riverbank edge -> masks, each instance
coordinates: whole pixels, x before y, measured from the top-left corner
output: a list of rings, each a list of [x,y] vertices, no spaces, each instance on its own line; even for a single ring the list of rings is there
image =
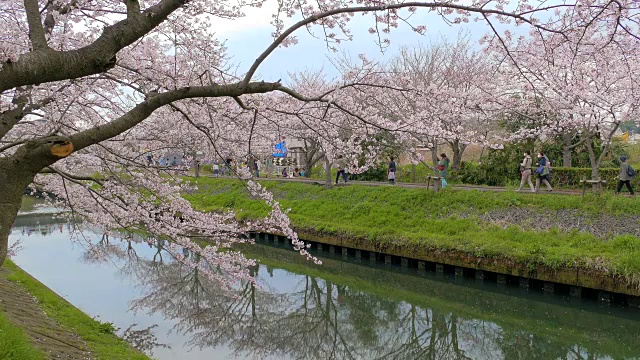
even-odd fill
[[[11,272],[7,277],[8,280],[18,285],[36,299],[38,305],[47,316],[55,321],[61,326],[74,333],[85,342],[93,358],[106,360],[115,359],[149,360],[149,357],[133,347],[123,339],[117,336],[113,331],[112,325],[108,323],[103,323],[93,318],[69,302],[14,263],[10,259],[6,259],[2,266]],[[20,327],[20,323],[13,326]]]
[[[560,341],[603,345],[614,359],[636,355],[632,350],[620,344],[621,337],[615,335],[615,331],[619,331],[629,324],[621,325],[619,318],[613,317],[602,323],[592,320],[589,310],[585,313],[581,307],[565,307],[557,302],[547,302],[549,297],[532,296],[528,291],[516,293],[500,291],[485,286],[465,284],[461,286],[456,282],[448,282],[444,276],[416,276],[419,272],[398,269],[394,271],[365,265],[368,261],[356,261],[340,259],[336,257],[325,259],[323,265],[318,268],[301,257],[294,254],[291,248],[287,248],[281,243],[270,243],[265,240],[257,242],[258,246],[246,245],[242,246],[242,251],[258,261],[260,265],[270,266],[295,273],[319,277],[350,288],[375,294],[383,298],[394,299],[429,308],[436,308],[447,313],[457,313],[467,317],[495,323],[501,327],[524,328],[528,332],[550,337],[557,336],[557,329],[562,327],[564,334]],[[511,302],[518,303],[523,299],[533,299],[526,311],[512,312]],[[269,250],[282,252],[275,256],[262,252],[260,246],[269,248]],[[376,276],[374,281],[359,272],[376,271]],[[587,330],[591,331],[594,336],[580,337]],[[617,316],[606,312],[607,307],[598,307],[609,316]],[[474,299],[473,305],[463,299],[468,297]],[[457,287],[455,291],[443,288],[452,285]],[[554,321],[540,322],[537,316]],[[633,337],[626,331],[624,336]],[[560,313],[570,317],[556,316]],[[625,317],[624,321],[634,321]],[[398,277],[402,277],[403,281],[398,281]],[[490,296],[485,296],[490,291]]]
[[[489,258],[476,256],[467,252],[448,249],[433,248],[416,245],[406,245],[387,242],[376,242],[369,240],[337,233],[331,234],[320,234],[311,229],[294,228],[300,239],[305,241],[383,254],[421,261],[472,269],[536,280],[604,291],[640,297],[640,284],[635,284],[624,277],[600,271],[578,267],[568,267],[554,268],[541,264],[528,264],[516,262],[510,259],[495,257]],[[280,237],[284,234],[272,234]]]
[[[615,264],[606,256],[620,256],[638,253],[640,239],[632,235],[624,235],[605,240],[597,240],[595,235],[578,231],[565,232],[558,229],[539,231],[520,228],[518,224],[499,226],[480,221],[476,224],[461,218],[461,212],[472,210],[471,214],[482,214],[496,209],[529,208],[539,211],[573,209],[588,214],[614,216],[640,214],[640,205],[631,200],[612,197],[582,199],[558,195],[534,196],[527,194],[493,193],[481,197],[472,192],[446,191],[437,193],[391,187],[383,189],[358,186],[332,189],[304,184],[286,184],[265,181],[261,183],[284,208],[291,208],[290,218],[292,226],[303,240],[396,256],[428,262],[467,268],[530,279],[635,296],[640,296],[640,263],[625,258]],[[199,179],[197,191],[185,196],[197,210],[219,212],[231,210],[236,211],[236,220],[244,223],[266,217],[265,205],[250,196],[242,182],[222,179]],[[540,261],[540,249],[545,250],[546,236],[558,236],[571,244],[548,263]],[[471,247],[464,240],[465,236],[494,236],[494,230],[506,240],[485,249],[481,240]],[[425,231],[411,228],[432,220],[442,222]],[[467,233],[464,229],[450,228],[452,222],[479,227]],[[404,216],[403,221],[391,221],[389,216]],[[456,237],[468,248],[457,248]],[[428,217],[436,212],[440,211],[441,218]],[[535,241],[523,242],[529,236],[536,236]],[[512,251],[508,249],[510,245],[523,245]],[[602,249],[595,249],[596,244],[608,245]],[[384,228],[378,232],[380,220]],[[445,230],[438,233],[438,225]],[[518,256],[508,256],[512,252]],[[602,252],[611,250],[610,254]]]

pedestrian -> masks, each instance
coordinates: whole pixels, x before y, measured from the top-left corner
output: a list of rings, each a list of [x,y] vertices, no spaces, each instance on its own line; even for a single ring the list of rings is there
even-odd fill
[[[336,184],[337,186],[340,176],[342,176],[344,183],[346,183],[348,179],[346,164],[346,161],[344,160],[342,155],[341,154],[338,158],[337,165]]]
[[[200,174],[200,169],[201,165],[200,160],[196,159],[197,160],[194,160],[195,173],[195,177],[198,178],[199,178]]]
[[[282,176],[283,178],[287,178],[288,176],[287,170],[285,166],[282,171]]]
[[[233,166],[233,161],[231,158],[227,158],[225,162],[226,162],[226,166],[225,171],[227,175],[231,176],[233,173],[232,164]]]
[[[305,177],[306,176],[306,172],[304,166],[301,170],[300,175],[301,177]]]
[[[442,188],[444,188],[448,185],[446,180],[448,176],[448,174],[450,162],[446,154],[442,153],[443,154],[440,154],[441,159],[438,163],[439,177],[440,175]]]
[[[387,170],[388,178],[390,184],[395,185],[396,171],[396,164],[393,157],[390,157],[390,161],[388,165],[388,172]]]
[[[619,179],[616,190],[616,195],[619,194],[622,189],[622,186],[625,185],[629,191],[630,195],[634,195],[633,189],[631,185],[631,180],[636,174],[635,170],[628,164],[626,156],[621,156],[620,159],[621,163],[620,168]]]
[[[261,161],[258,158],[255,163],[256,171],[256,178],[259,178],[262,167]]]
[[[217,162],[216,162],[212,165],[213,171],[213,173],[214,177],[219,177],[219,166]]]
[[[538,158],[538,167],[536,171],[537,176],[536,181],[535,191],[539,193],[541,182],[542,182],[546,185],[547,191],[551,192],[553,190],[550,184],[550,162],[543,152],[539,152],[537,156]]]
[[[521,191],[524,186],[525,182],[528,182],[529,186],[530,186],[531,192],[535,192],[535,188],[533,183],[531,179],[532,173],[532,159],[529,151],[525,151],[523,160],[520,165],[521,177],[521,181],[520,186],[517,191]]]

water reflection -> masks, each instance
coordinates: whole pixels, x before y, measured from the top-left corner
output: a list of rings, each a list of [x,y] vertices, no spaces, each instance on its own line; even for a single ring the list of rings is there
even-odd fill
[[[132,235],[113,237],[94,234],[85,238],[90,242],[83,250],[77,265],[91,273],[89,264],[118,263],[117,276],[99,279],[107,283],[118,277],[127,279],[135,294],[129,297],[130,317],[154,315],[162,324],[155,330],[160,342],[173,335],[179,334],[181,342],[173,342],[171,355],[156,346],[159,358],[209,358],[207,351],[215,350],[219,358],[240,357],[260,359],[586,359],[637,358],[639,353],[635,334],[640,333],[638,314],[630,309],[598,309],[587,304],[579,304],[582,310],[568,305],[561,299],[512,296],[503,291],[451,284],[447,280],[398,273],[327,259],[321,268],[306,262],[293,252],[259,245],[247,247],[247,254],[261,261],[252,271],[260,286],[247,283],[237,287],[233,293],[224,292],[206,280],[198,271],[175,263],[162,249],[165,244]],[[47,233],[58,248],[68,246],[69,229],[52,224],[52,230]],[[13,239],[26,234],[23,226],[14,228]],[[75,284],[68,284],[66,289],[53,288],[63,294]],[[29,256],[29,242],[25,241],[25,256]],[[16,260],[22,266],[20,254]]]

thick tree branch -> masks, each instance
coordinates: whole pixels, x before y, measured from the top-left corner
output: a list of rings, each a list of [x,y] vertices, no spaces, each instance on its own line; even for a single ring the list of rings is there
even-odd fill
[[[127,12],[128,16],[134,16],[139,14],[140,12],[140,5],[138,0],[123,0],[125,3],[127,8]]]
[[[141,103],[121,117],[112,121],[107,124],[98,126],[70,136],[70,140],[74,145],[76,151],[88,146],[111,138],[116,136],[138,124],[148,117],[155,110],[163,106],[179,100],[193,98],[237,97],[244,94],[263,93],[274,91],[282,87],[280,83],[255,82],[250,84],[246,89],[239,83],[224,85],[219,85],[188,87],[175,90],[163,93],[150,97],[145,101]]]
[[[184,5],[185,0],[162,0],[157,4],[136,15],[130,15],[125,19],[105,28],[101,36],[89,45],[79,49],[67,51],[57,51],[50,49],[28,53],[22,56],[17,62],[5,63],[0,71],[0,92],[20,86],[37,84],[83,77],[105,71],[114,66],[116,54],[122,49],[140,39],[164,21],[172,13]]]
[[[10,110],[0,113],[0,140],[19,122],[27,115],[36,110],[48,104],[54,100],[50,97],[44,99],[37,103],[29,105],[27,105],[27,96],[19,99],[18,106],[14,109]]]
[[[120,117],[109,122],[77,133],[67,137],[51,137],[28,142],[18,149],[12,158],[16,161],[27,162],[27,166],[33,174],[61,159],[52,153],[52,146],[59,144],[65,146],[70,143],[73,147],[73,151],[78,151],[91,145],[96,144],[114,137],[132,128],[147,118],[156,110],[161,107],[182,99],[216,97],[237,97],[244,94],[271,92],[282,88],[280,83],[255,82],[246,87],[241,83],[205,86],[187,87],[151,96]]]
[[[33,50],[36,51],[46,49],[48,48],[47,42],[45,37],[45,33],[40,14],[39,6],[37,0],[24,0],[24,4],[28,23],[29,27],[29,37]]]

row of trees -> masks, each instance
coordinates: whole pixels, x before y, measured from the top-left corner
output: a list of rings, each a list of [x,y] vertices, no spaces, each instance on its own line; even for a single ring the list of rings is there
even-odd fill
[[[373,159],[386,149],[396,145],[396,152],[414,152],[418,147],[431,149],[431,162],[435,165],[442,143],[452,150],[453,167],[459,168],[465,150],[470,143],[495,148],[510,142],[533,142],[542,138],[560,138],[563,145],[562,166],[571,167],[573,149],[582,148],[588,155],[593,178],[599,178],[599,170],[610,149],[614,135],[623,123],[635,123],[638,115],[638,51],[633,46],[634,38],[608,42],[599,32],[581,34],[574,43],[563,38],[555,48],[550,48],[549,41],[541,37],[532,36],[519,42],[510,52],[499,46],[491,53],[476,50],[467,35],[462,34],[455,44],[442,40],[418,47],[402,49],[399,55],[387,64],[362,63],[357,66],[349,64],[340,70],[351,74],[358,68],[358,77],[327,82],[320,73],[292,74],[296,89],[315,89],[319,93],[350,84],[367,84],[356,91],[338,93],[340,100],[355,99],[354,104],[362,106],[356,117],[362,116],[375,125],[369,128],[363,121],[350,123],[339,117],[346,117],[344,112],[328,107],[312,108],[316,113],[305,113],[308,119],[281,132],[286,135],[303,139],[307,156],[305,167],[309,170],[328,153],[331,161],[339,154],[353,159],[353,172],[371,165],[362,159]],[[307,126],[319,119],[332,122],[330,129]],[[352,148],[345,150],[347,143]],[[425,160],[417,157],[413,161]]]
[[[492,121],[514,114],[526,119],[524,129],[513,133],[511,138],[535,137],[547,133],[576,132],[586,147],[593,136],[609,139],[621,122],[637,118],[638,1],[581,0],[555,5],[495,0],[461,4],[456,1],[432,2],[364,2],[355,7],[350,1],[318,1],[300,8],[297,2],[281,1],[274,22],[274,40],[244,72],[234,71],[223,46],[209,31],[216,18],[241,18],[243,7],[262,5],[262,1],[247,3],[205,0],[159,0],[143,3],[136,0],[24,0],[19,3],[0,0],[0,174],[0,262],[6,257],[8,236],[26,187],[34,186],[57,195],[58,204],[107,229],[140,229],[173,240],[175,256],[194,267],[200,266],[180,256],[179,246],[199,253],[211,266],[205,274],[224,284],[253,279],[247,268],[254,263],[236,252],[217,251],[244,240],[243,234],[252,229],[283,231],[303,255],[309,256],[274,197],[249,180],[248,189],[273,209],[261,223],[237,224],[231,214],[199,213],[182,196],[192,186],[144,160],[145,153],[206,143],[207,156],[245,158],[268,150],[275,142],[288,135],[306,139],[309,147],[318,149],[314,159],[325,157],[329,163],[341,155],[349,159],[353,173],[372,165],[391,141],[412,153],[417,146],[426,145],[436,152],[439,142],[450,142],[457,162],[468,143],[492,144]],[[488,25],[483,52],[475,52],[468,39],[405,53],[388,66],[363,58],[340,62],[341,78],[330,81],[319,74],[298,74],[286,86],[280,81],[255,81],[261,63],[279,47],[296,43],[293,33],[300,28],[320,29],[330,47],[351,37],[348,24],[355,12],[373,16],[371,31],[386,45],[388,34],[401,23],[409,23],[416,32],[424,32],[425,26],[411,23],[411,15],[423,7],[446,21],[457,25],[476,20]],[[516,38],[508,31],[497,31],[498,24],[525,25],[530,34]],[[194,232],[210,238],[216,245],[202,249],[189,239]],[[592,156],[594,177],[602,158]],[[251,174],[244,172],[237,175],[248,180]]]

